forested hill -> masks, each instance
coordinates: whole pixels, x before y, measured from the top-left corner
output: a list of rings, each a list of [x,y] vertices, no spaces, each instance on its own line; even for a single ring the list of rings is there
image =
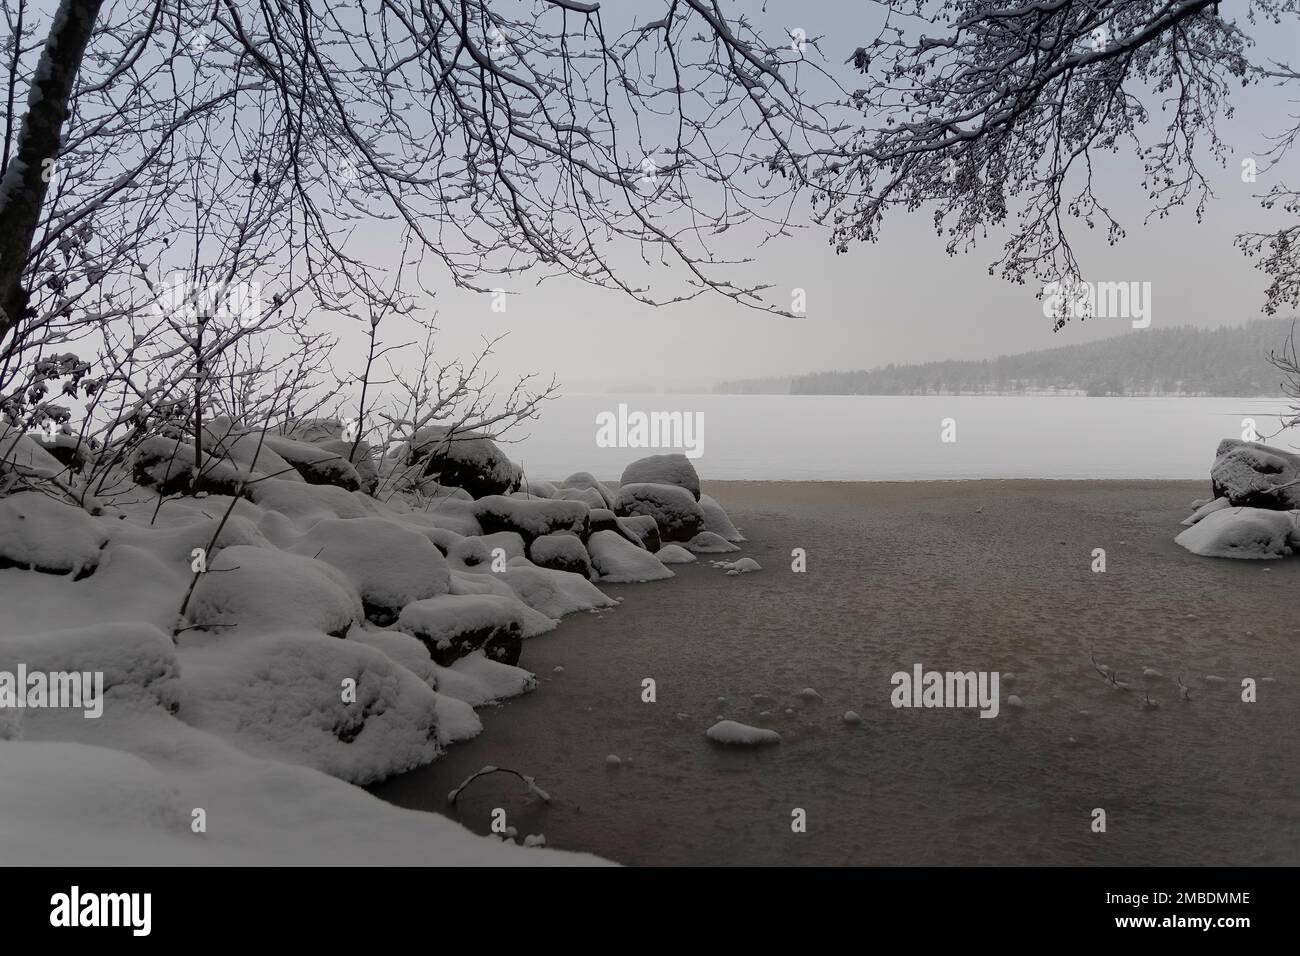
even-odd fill
[[[1267,361],[1269,352],[1282,350],[1295,319],[1289,317],[1257,320],[1237,326],[1212,329],[1184,327],[1133,332],[1105,340],[977,361],[943,361],[912,365],[891,365],[870,370],[813,373],[782,378],[747,379],[721,383],[713,388],[716,393],[743,394],[844,394],[881,395],[947,394],[1007,394],[1056,391],[1092,395],[1186,395],[1241,396],[1277,395],[1281,374]]]

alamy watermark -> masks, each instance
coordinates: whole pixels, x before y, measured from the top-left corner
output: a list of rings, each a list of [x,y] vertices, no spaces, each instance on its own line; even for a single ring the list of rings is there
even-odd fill
[[[897,671],[891,677],[891,684],[895,686],[889,697],[894,708],[980,708],[980,718],[996,718],[1000,709],[999,696],[1000,672],[979,671],[955,672],[925,671],[922,664],[916,663],[911,672]]]
[[[93,719],[103,715],[103,672],[28,671],[25,664],[19,664],[16,672],[0,670],[0,708],[29,709],[54,708],[82,709],[84,717]]]
[[[254,327],[265,315],[265,303],[260,282],[220,282],[200,283],[183,274],[179,273],[156,286],[153,306],[156,314],[184,325],[215,319],[245,327]]]
[[[616,412],[604,411],[596,415],[596,445],[601,448],[657,448],[682,450],[687,458],[696,459],[704,452],[704,417],[702,412],[656,412],[629,411],[626,404],[620,402]]]
[[[102,927],[130,927],[134,936],[141,937],[151,935],[151,892],[114,893],[83,893],[77,885],[73,885],[68,893],[56,893],[51,898],[50,925],[57,928]]]
[[[1130,319],[1133,328],[1145,329],[1151,325],[1152,294],[1150,282],[1087,282],[1074,276],[1047,282],[1043,288],[1043,316],[1049,318],[1067,319],[1112,318]]]

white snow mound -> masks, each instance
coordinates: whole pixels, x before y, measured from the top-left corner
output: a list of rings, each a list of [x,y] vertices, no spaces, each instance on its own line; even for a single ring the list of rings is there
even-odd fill
[[[1223,509],[1211,513],[1176,537],[1175,541],[1191,552],[1202,556],[1247,559],[1274,559],[1289,556],[1300,540],[1295,513],[1242,507]]]
[[[729,745],[752,746],[781,743],[781,735],[773,730],[746,725],[733,720],[725,719],[716,723],[706,731],[706,737],[713,742]]]
[[[219,633],[236,624],[248,630],[272,631],[284,628],[309,629],[340,636],[362,619],[362,605],[359,595],[343,572],[325,562],[283,552],[248,546],[238,546],[222,549],[200,576],[186,614],[190,623],[205,628],[217,625]]]
[[[664,579],[675,576],[655,555],[633,544],[613,530],[598,531],[589,538],[587,545],[595,569],[600,573],[602,581],[613,583],[637,583]]]

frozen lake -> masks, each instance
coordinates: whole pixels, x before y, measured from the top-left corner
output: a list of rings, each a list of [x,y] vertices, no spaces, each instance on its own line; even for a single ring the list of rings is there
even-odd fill
[[[1243,437],[1243,419],[1252,418],[1263,441],[1278,430],[1282,400],[1234,398],[1146,398],[922,396],[566,395],[546,405],[539,422],[529,423],[525,440],[509,445],[509,455],[536,478],[559,479],[577,470],[589,470],[604,480],[617,479],[628,462],[668,449],[603,447],[597,444],[597,415],[617,414],[622,403],[629,413],[677,412],[702,416],[703,454],[694,462],[702,477],[713,480],[942,480],[984,478],[1117,479],[1203,479],[1207,474],[1217,442],[1226,437]],[[956,441],[942,442],[943,420],[953,419]],[[1291,437],[1281,447],[1296,445]]]

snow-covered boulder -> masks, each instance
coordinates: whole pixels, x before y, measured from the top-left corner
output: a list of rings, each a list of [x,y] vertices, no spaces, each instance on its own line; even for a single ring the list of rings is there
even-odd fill
[[[689,551],[679,545],[671,544],[662,546],[655,555],[663,564],[683,564],[697,562],[696,556]]]
[[[446,666],[480,648],[490,659],[512,665],[518,661],[525,627],[530,623],[527,606],[518,600],[495,595],[447,595],[408,604],[399,615],[397,628],[422,640],[436,663]]]
[[[319,443],[343,438],[345,426],[341,420],[332,418],[308,418],[295,420],[283,426],[279,433],[285,437],[304,442]]]
[[[588,538],[598,532],[603,531],[611,531],[624,538],[639,548],[644,548],[641,538],[626,522],[624,518],[616,516],[613,511],[606,509],[593,509],[590,514],[590,525]]]
[[[153,527],[129,521],[109,522],[107,529],[114,544],[126,544],[148,551],[160,560],[182,569],[187,575],[190,571],[194,549],[205,549],[210,557],[223,548],[241,545],[272,549],[275,545],[265,536],[253,518],[264,522],[266,515],[250,514],[261,510],[240,498],[239,505],[229,515],[225,514],[229,500],[199,499],[212,504],[213,512],[209,515],[186,511],[175,514],[167,521],[160,520]],[[159,517],[167,518],[168,506],[164,506]],[[298,535],[291,531],[290,535],[295,541]]]
[[[92,572],[99,561],[101,550],[108,539],[105,523],[90,516],[82,508],[37,491],[24,491],[0,499],[0,567],[16,567],[56,574],[72,573],[81,576]]]
[[[263,478],[248,483],[247,492],[252,501],[265,509],[278,512],[299,524],[309,526],[316,521],[327,518],[362,518],[374,514],[373,502],[367,502],[365,496],[331,485],[309,485],[303,482],[288,482],[278,478]]]
[[[634,514],[620,519],[621,524],[633,532],[638,538],[643,547],[652,553],[659,552],[662,543],[657,522],[653,516],[644,514]]]
[[[643,483],[671,485],[683,488],[690,492],[694,500],[698,501],[701,497],[699,477],[690,459],[680,453],[647,456],[633,462],[626,467],[622,474],[620,485]]]
[[[1300,455],[1252,442],[1226,439],[1219,444],[1211,471],[1212,489],[1215,498],[1226,497],[1233,506],[1286,510],[1300,508]]]
[[[362,489],[362,482],[357,470],[344,455],[327,449],[320,445],[269,434],[264,439],[267,446],[291,465],[307,483],[321,485],[334,485],[349,491]]]
[[[614,495],[608,487],[597,479],[589,472],[582,471],[574,473],[569,476],[560,483],[560,489],[592,490],[599,494],[604,502],[603,507],[612,510],[614,502]]]
[[[473,705],[478,706],[521,695],[537,688],[536,676],[525,669],[493,660],[480,650],[471,653],[458,660],[449,668],[439,668],[439,682],[444,692]]]
[[[475,502],[474,513],[484,531],[489,534],[501,531],[517,532],[526,543],[544,535],[565,530],[584,537],[589,531],[589,507],[576,501],[513,498],[492,494]]]
[[[97,672],[103,675],[104,709],[111,708],[117,699],[147,699],[175,712],[181,700],[180,670],[172,637],[152,625],[137,621],[99,623],[83,627],[0,638],[0,671],[14,673],[22,663],[29,674],[40,672]]]
[[[313,443],[328,453],[339,456],[350,463],[357,473],[360,484],[360,491],[370,494],[375,492],[379,477],[379,472],[371,445],[366,441],[357,442],[339,438],[323,440]]]
[[[482,535],[483,530],[473,513],[474,505],[473,499],[449,498],[443,497],[429,503],[418,503],[403,516],[403,521],[408,524],[432,528],[444,528],[453,532],[462,537],[477,536]]]
[[[562,488],[557,491],[556,500],[567,500],[584,503],[591,510],[607,509],[609,504],[599,491],[593,488]]]
[[[746,540],[731,521],[726,511],[711,495],[701,494],[699,498],[699,503],[704,514],[704,530],[718,535],[728,542],[742,542]]]
[[[248,631],[273,631],[285,628],[309,629],[340,637],[364,617],[360,596],[345,573],[329,563],[289,553],[248,546],[235,546],[221,550],[199,577],[187,611],[189,623],[200,629],[212,628],[220,632],[235,624]]]
[[[739,551],[739,547],[727,541],[721,536],[715,533],[707,531],[702,531],[687,542],[685,546],[689,551],[700,554],[729,553]]]
[[[581,539],[570,533],[554,533],[535,538],[528,547],[529,559],[539,567],[577,574],[589,579],[593,576],[593,570],[590,557]]]
[[[347,639],[378,649],[393,661],[411,671],[433,689],[438,691],[437,669],[424,643],[412,636],[401,631],[364,628],[352,628]]]
[[[489,437],[470,431],[453,432],[448,426],[431,425],[420,429],[406,447],[404,457],[407,466],[421,464],[420,473],[443,484],[462,488],[475,498],[508,493],[515,488],[519,474],[517,468]]]
[[[613,531],[599,531],[590,536],[587,545],[594,567],[599,572],[601,580],[612,583],[629,583],[659,580],[674,576],[672,572],[654,555]]]
[[[479,535],[463,538],[455,543],[449,548],[447,557],[453,567],[461,569],[473,569],[482,566],[490,567],[494,558],[493,552],[500,549],[506,562],[512,558],[525,556],[526,550],[522,537],[514,532],[505,531],[487,535]]]
[[[272,435],[268,432],[247,429],[235,423],[224,415],[203,423],[204,445],[205,449],[218,453],[239,468],[264,476],[294,482],[303,482],[303,478],[290,463],[274,451],[267,440]]]
[[[649,515],[656,520],[662,541],[688,541],[703,530],[704,516],[702,509],[689,490],[675,485],[654,483],[632,483],[620,486],[614,510],[618,516],[639,515]]]
[[[547,481],[529,478],[525,476],[520,483],[520,491],[539,498],[548,499],[558,498],[558,489],[554,483]]]
[[[465,539],[465,536],[447,528],[431,527],[423,527],[416,525],[413,529],[425,535],[445,557],[457,543]]]
[[[1183,521],[1181,525],[1189,527],[1194,525],[1208,515],[1216,511],[1231,507],[1229,500],[1225,497],[1220,497],[1198,505],[1194,513]]]
[[[512,559],[504,572],[490,574],[493,578],[501,580],[528,606],[550,619],[558,619],[571,613],[612,606],[616,603],[590,582],[587,577],[564,571],[538,567],[523,559]],[[524,637],[534,636],[526,632]]]
[[[30,439],[67,469],[74,471],[81,469],[94,458],[95,453],[91,446],[78,435],[71,433],[65,425],[63,430],[59,430],[49,437],[38,431],[30,434]]]
[[[23,429],[4,423],[0,423],[0,473],[11,472],[27,478],[54,477],[67,474],[67,467],[42,447]]]
[[[713,566],[724,570],[728,575],[735,576],[762,570],[761,565],[752,558],[746,557],[733,562],[721,561],[717,561],[713,562]]]
[[[1289,556],[1300,543],[1300,527],[1295,513],[1256,508],[1228,508],[1213,512],[1175,538],[1176,542],[1194,554],[1213,557],[1256,559],[1274,559]]]
[[[318,633],[295,631],[209,644],[184,656],[186,695],[181,715],[186,723],[223,737],[251,754],[306,765],[355,784],[366,785],[430,762],[439,754],[435,692],[419,677],[377,649],[352,640],[340,640]]]
[[[411,602],[447,593],[450,585],[448,561],[426,536],[383,518],[356,518],[352,519],[325,519],[317,523],[290,549],[292,553],[324,562],[341,570],[361,596],[367,618],[383,625],[390,624],[402,607]]]
[[[205,452],[202,466],[198,471],[196,482],[196,450],[192,444],[159,435],[155,435],[145,439],[136,449],[132,457],[133,479],[137,484],[153,488],[161,494],[167,495],[194,490],[212,494],[249,496],[248,484],[256,475],[244,468],[238,467],[228,460]]]

